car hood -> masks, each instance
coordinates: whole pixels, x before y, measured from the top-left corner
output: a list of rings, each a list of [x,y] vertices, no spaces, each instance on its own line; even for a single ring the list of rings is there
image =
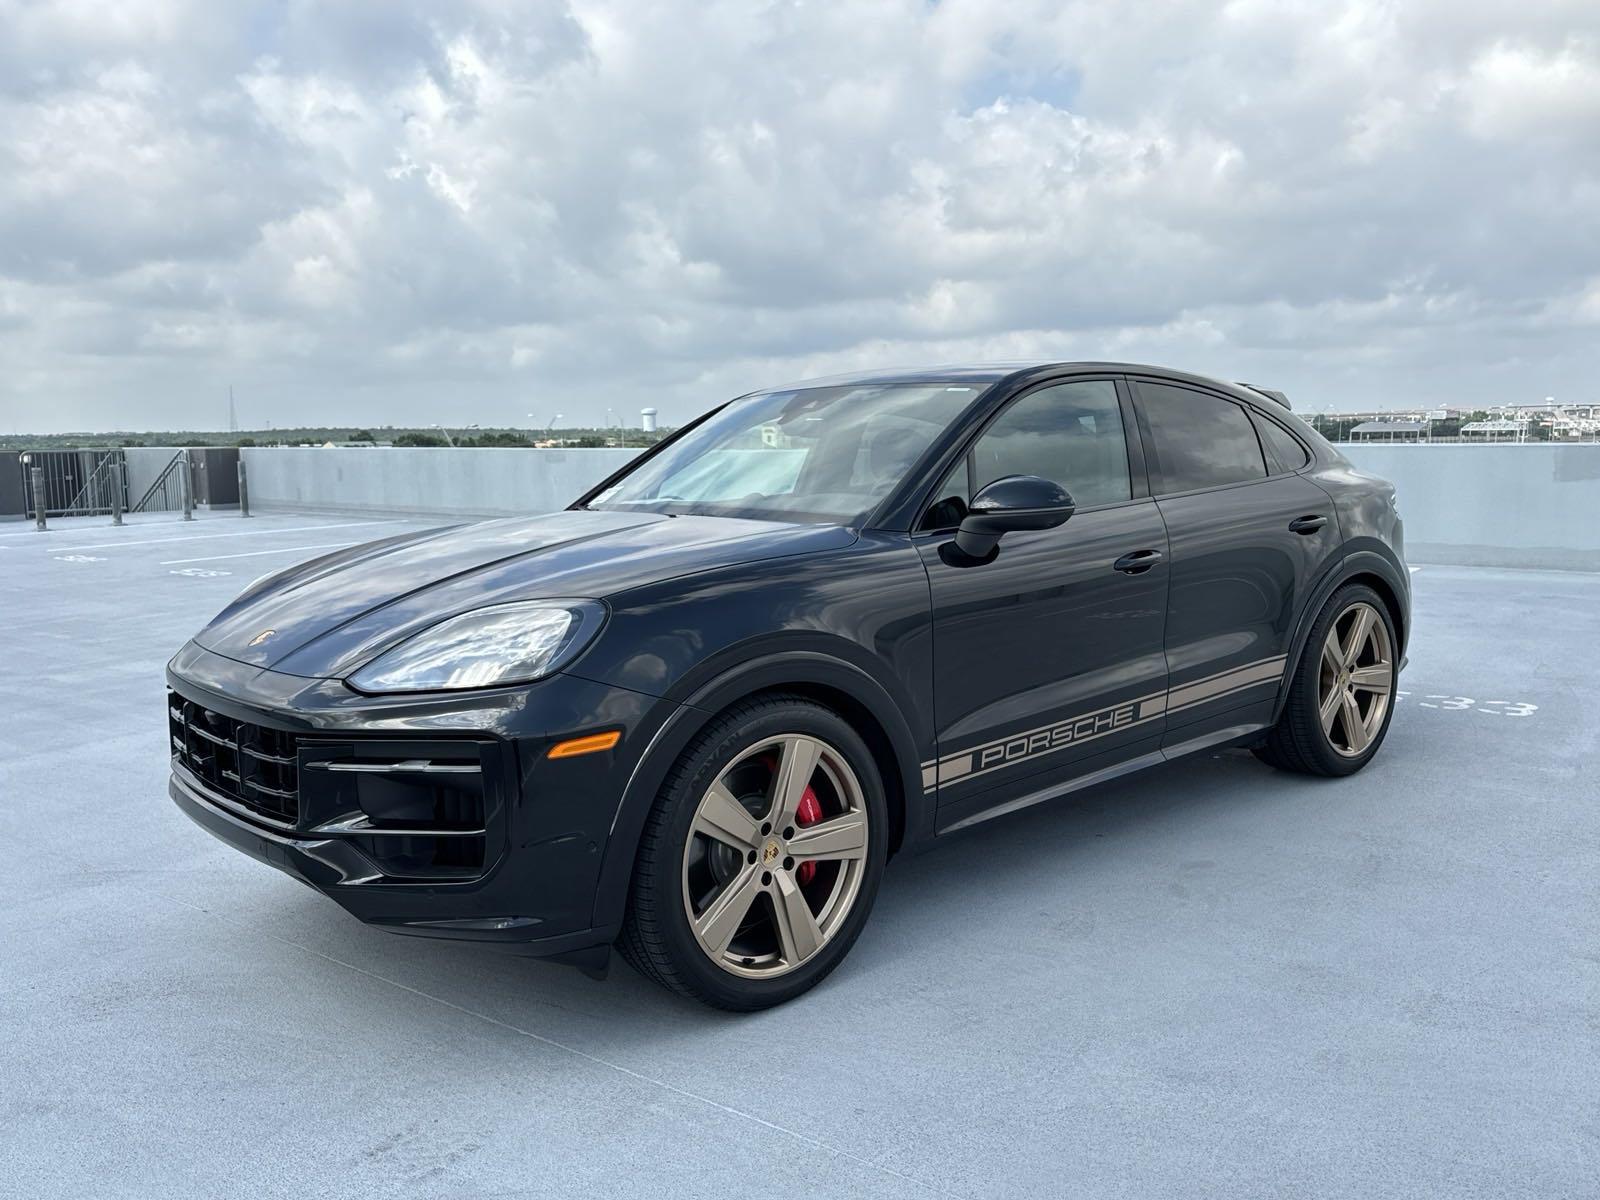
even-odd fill
[[[854,540],[854,532],[835,525],[801,525],[740,519],[576,510],[536,517],[507,519],[408,534],[338,551],[258,582],[225,608],[194,640],[205,649],[241,662],[308,678],[343,677],[377,653],[421,629],[462,612],[494,604],[541,598],[605,598],[641,585],[724,566],[842,547]]]

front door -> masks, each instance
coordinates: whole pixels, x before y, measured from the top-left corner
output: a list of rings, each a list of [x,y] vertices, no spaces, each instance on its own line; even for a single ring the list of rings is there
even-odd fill
[[[1018,397],[993,418],[936,498],[916,539],[931,583],[934,650],[934,702],[940,757],[924,767],[924,786],[937,787],[940,828],[1158,747],[1167,675],[1163,644],[1168,582],[1166,530],[1124,433],[1132,413],[1115,380],[1106,377],[1046,385]],[[1078,506],[1073,518],[1055,529],[1006,533],[992,559],[976,564],[952,552],[952,531],[971,496],[992,480],[1011,474],[1033,474],[1062,484]]]
[[[1310,459],[1287,429],[1229,399],[1193,387],[1135,380],[1137,406],[1151,484],[1170,536],[1170,588],[1166,632],[1167,658],[1171,674],[1165,746],[1175,749],[1243,734],[1270,721],[1278,689],[1293,665],[1287,658],[1296,623],[1312,587],[1341,553],[1341,542],[1331,496],[1297,472]]]

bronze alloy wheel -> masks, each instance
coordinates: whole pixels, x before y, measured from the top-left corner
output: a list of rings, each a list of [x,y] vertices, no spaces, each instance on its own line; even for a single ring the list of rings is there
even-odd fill
[[[1319,667],[1318,703],[1321,726],[1330,746],[1341,756],[1352,758],[1363,755],[1382,728],[1394,685],[1395,670],[1388,626],[1372,605],[1362,600],[1345,609],[1331,624],[1323,643]]]
[[[844,925],[860,892],[868,848],[868,809],[858,777],[840,752],[818,737],[794,733],[764,738],[738,753],[717,776],[698,803],[683,850],[682,896],[691,931],[701,950],[718,968],[738,976],[767,979],[785,975],[813,959]]]

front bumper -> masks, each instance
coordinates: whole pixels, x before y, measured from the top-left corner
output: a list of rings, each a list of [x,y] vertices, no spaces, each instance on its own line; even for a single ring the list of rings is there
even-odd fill
[[[644,748],[675,706],[652,697],[560,674],[526,688],[441,697],[363,697],[334,682],[289,676],[234,662],[190,644],[168,666],[174,710],[174,749],[169,794],[181,811],[220,840],[307,883],[365,922],[401,933],[502,943],[532,955],[564,956],[614,940],[617,929],[596,921],[596,885],[621,796]],[[481,773],[481,804],[465,829],[415,829],[416,822],[374,818],[368,795],[407,794],[422,761],[452,762],[445,770]],[[269,735],[286,776],[265,776],[279,791],[294,793],[281,811],[239,802],[251,750],[234,751],[245,729]],[[623,736],[612,750],[555,760],[545,757],[551,743],[603,729],[619,729]],[[443,867],[414,852],[432,840],[451,849],[471,843],[475,852],[446,859]],[[203,756],[220,745],[216,760]]]

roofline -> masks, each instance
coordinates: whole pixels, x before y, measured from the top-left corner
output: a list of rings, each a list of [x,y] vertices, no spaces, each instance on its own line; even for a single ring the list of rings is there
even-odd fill
[[[990,385],[1011,383],[1027,378],[1080,374],[1120,374],[1149,376],[1216,389],[1259,404],[1263,398],[1289,409],[1287,398],[1262,387],[1229,381],[1157,365],[1119,361],[1042,359],[1017,361],[957,363],[860,371],[807,379],[755,390],[754,394],[810,388],[874,384],[946,384],[966,382]]]

